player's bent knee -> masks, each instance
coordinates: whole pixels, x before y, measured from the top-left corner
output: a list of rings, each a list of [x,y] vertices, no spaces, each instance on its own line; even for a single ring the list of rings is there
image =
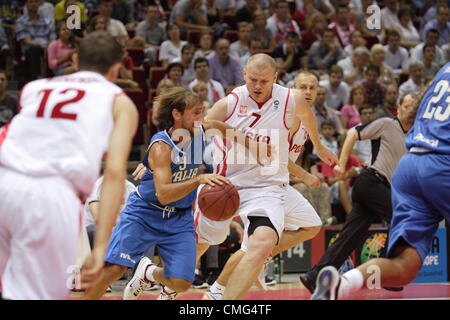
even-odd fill
[[[303,229],[306,231],[308,231],[311,237],[312,238],[316,236],[320,231],[322,227],[323,226],[312,226],[314,227],[308,227]]]
[[[176,278],[169,279],[172,281],[171,288],[171,289],[179,293],[182,292],[186,291],[190,288],[191,284],[192,283],[184,279],[177,278]]]

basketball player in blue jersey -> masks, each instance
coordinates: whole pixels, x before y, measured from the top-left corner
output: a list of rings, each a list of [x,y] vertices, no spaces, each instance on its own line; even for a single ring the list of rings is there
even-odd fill
[[[450,200],[449,196],[450,184],[450,63],[447,63],[438,73],[424,95],[418,110],[413,128],[409,131],[406,137],[406,147],[410,150],[401,159],[393,176],[392,191],[393,217],[389,236],[388,255],[389,259],[373,259],[339,277],[337,270],[329,266],[322,269],[318,276],[317,287],[311,299],[322,300],[345,298],[351,293],[369,285],[368,278],[374,277],[375,271],[380,277],[381,286],[403,286],[411,282],[417,275],[430,249],[432,240],[441,220],[445,219],[450,222]]]
[[[203,151],[206,138],[204,132],[214,128],[214,134],[221,133],[225,135],[227,130],[232,130],[238,141],[257,154],[258,161],[263,162],[262,150],[266,150],[270,157],[270,148],[243,136],[230,126],[218,121],[203,121],[204,109],[201,99],[195,94],[183,88],[173,88],[159,96],[157,101],[159,105],[157,119],[165,129],[152,137],[143,163],[148,169],[136,191],[129,196],[126,206],[121,213],[120,220],[113,231],[105,259],[106,265],[100,278],[85,294],[84,299],[98,299],[103,295],[109,285],[123,276],[127,269],[136,266],[134,276],[125,288],[124,299],[132,300],[137,298],[148,283],[156,281],[178,292],[186,291],[190,286],[194,278],[196,251],[196,243],[192,210],[192,204],[195,199],[197,187],[201,184],[211,185],[228,183],[228,179],[216,174],[197,174],[202,163]],[[141,257],[147,249],[157,244],[165,268],[156,267],[148,257]]]

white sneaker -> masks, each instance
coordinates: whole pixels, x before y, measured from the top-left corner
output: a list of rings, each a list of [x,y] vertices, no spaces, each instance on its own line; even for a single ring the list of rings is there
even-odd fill
[[[320,271],[317,277],[316,282],[316,287],[314,292],[311,297],[311,300],[337,300],[337,294],[340,282],[340,278],[339,273],[335,267],[331,266],[327,266]]]
[[[149,285],[147,285],[144,289],[144,291],[153,291],[161,289],[160,285],[159,284],[155,282],[156,283],[153,283]]]
[[[201,299],[202,300],[222,300],[223,298],[223,293],[217,292],[212,292],[209,288],[203,295]]]
[[[157,298],[157,300],[174,300],[177,298],[178,294],[178,293],[169,289],[169,291],[162,283],[161,286],[161,291]]]
[[[125,287],[123,295],[123,300],[137,300],[139,296],[142,292],[148,285],[154,283],[148,280],[147,280],[145,276],[145,272],[148,266],[154,265],[149,258],[144,256],[140,260],[135,270],[132,278]]]

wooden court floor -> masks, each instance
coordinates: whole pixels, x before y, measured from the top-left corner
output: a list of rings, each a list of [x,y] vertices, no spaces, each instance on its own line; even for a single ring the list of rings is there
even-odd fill
[[[412,284],[405,286],[404,290],[399,292],[388,291],[383,289],[373,290],[365,289],[351,296],[348,300],[440,300],[450,300],[450,283]],[[309,300],[311,294],[299,283],[283,283],[268,287],[270,288],[267,292],[256,288],[252,288],[245,297],[245,300]],[[191,289],[186,292],[179,295],[177,300],[201,300],[202,296],[206,289]],[[102,300],[122,300],[122,290],[114,290],[104,295]],[[153,291],[146,291],[140,296],[139,300],[156,300],[159,290]],[[81,293],[71,293],[71,299],[80,299],[82,295]]]

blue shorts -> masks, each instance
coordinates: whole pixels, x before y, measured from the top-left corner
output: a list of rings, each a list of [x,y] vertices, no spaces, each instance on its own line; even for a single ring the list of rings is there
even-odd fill
[[[415,248],[423,262],[430,249],[432,241],[439,224],[442,219],[450,220],[450,155],[431,153],[420,154],[409,153],[404,155],[400,161],[392,179],[392,193],[393,215],[389,237],[388,256],[391,257],[396,243],[402,238],[410,246]]]
[[[190,208],[181,212],[174,212],[168,217],[163,218],[163,211],[156,208],[148,204],[144,201],[134,192],[129,197],[125,207],[120,215],[120,220],[113,230],[106,255],[105,261],[112,264],[133,267],[147,250],[154,245],[158,246],[161,258],[164,263],[164,276],[167,278],[180,278],[192,282],[195,276],[196,244],[192,211]]]

